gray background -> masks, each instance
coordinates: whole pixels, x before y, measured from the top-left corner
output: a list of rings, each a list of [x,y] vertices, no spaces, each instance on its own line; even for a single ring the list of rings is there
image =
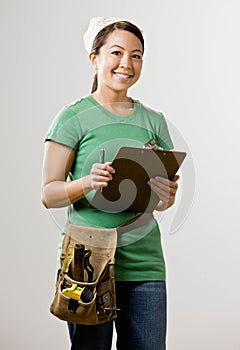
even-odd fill
[[[240,108],[239,89],[240,74],[239,21],[240,6],[238,1],[229,0],[135,1],[100,1],[24,0],[20,1],[0,0],[1,70],[1,206],[1,318],[0,349],[68,349],[69,343],[65,323],[56,319],[47,311],[54,292],[55,268],[59,228],[52,215],[40,204],[41,173],[44,135],[55,114],[66,104],[89,93],[93,72],[83,47],[82,37],[91,16],[117,16],[130,18],[145,30],[146,50],[142,78],[131,91],[131,96],[136,97],[149,106],[162,111],[181,134],[189,148],[194,165],[196,181],[191,167],[192,180],[196,189],[191,209],[179,229],[173,234],[167,233],[175,210],[170,208],[163,221],[163,242],[167,265],[169,310],[168,325],[168,350],[240,350],[239,326],[240,322],[239,245],[239,143],[239,112]],[[183,190],[188,191],[188,185],[184,183]]]

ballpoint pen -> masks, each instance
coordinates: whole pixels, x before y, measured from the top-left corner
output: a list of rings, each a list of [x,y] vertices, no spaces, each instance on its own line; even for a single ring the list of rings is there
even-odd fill
[[[106,149],[102,148],[100,150],[100,163],[104,163],[105,161],[105,150]]]
[[[100,150],[100,163],[104,163],[105,161],[105,150],[106,149],[102,148]],[[100,189],[101,191],[102,193],[102,188]]]

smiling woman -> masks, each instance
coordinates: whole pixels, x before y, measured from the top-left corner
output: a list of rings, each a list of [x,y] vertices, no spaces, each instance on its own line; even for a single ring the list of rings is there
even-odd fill
[[[113,32],[109,33],[106,42],[101,46],[99,50],[95,50],[90,53],[90,59],[97,72],[96,75],[95,86],[92,92],[92,96],[101,104],[130,102],[127,96],[127,91],[140,77],[142,66],[143,47],[139,39],[133,34],[125,30],[119,29],[115,29]],[[104,37],[100,36],[101,40]]]
[[[98,17],[91,20],[88,30],[84,36],[85,46],[92,64],[96,72],[91,94],[63,108],[55,118],[46,136],[42,188],[42,202],[47,208],[68,206],[68,221],[74,226],[104,229],[115,228],[125,224],[126,232],[120,237],[115,256],[115,272],[117,305],[121,310],[114,321],[117,333],[117,349],[146,350],[164,350],[166,345],[166,302],[165,263],[162,250],[160,229],[158,223],[152,215],[148,215],[148,222],[139,222],[140,213],[122,211],[118,213],[93,209],[89,203],[96,190],[107,186],[114,176],[115,170],[112,165],[112,160],[121,146],[141,147],[151,139],[155,140],[158,146],[167,151],[173,147],[165,119],[161,112],[157,112],[128,96],[128,89],[137,82],[141,75],[144,49],[144,40],[141,30],[129,21],[114,18]],[[112,341],[113,320],[100,324],[88,326],[80,324],[68,323],[73,350],[92,350],[97,349],[110,350]],[[167,209],[175,203],[178,175],[171,181],[157,177],[149,180],[147,184],[160,200],[155,209],[159,211]],[[99,162],[99,153],[104,149],[105,159]],[[128,225],[129,220],[138,223],[133,227]],[[67,235],[64,231],[61,235],[61,242]]]
[[[126,79],[129,85],[125,87],[125,90],[132,85],[139,79],[142,67],[142,58],[144,51],[144,40],[141,31],[133,24],[127,21],[119,21],[108,25],[98,32],[92,44],[90,52],[90,58],[96,69],[99,69],[96,61],[100,54],[100,49],[109,54],[106,58],[109,58],[109,64],[115,65],[115,67],[108,67],[113,69],[113,74],[118,75],[119,78]],[[92,89],[92,94],[97,89],[99,76],[98,78],[98,71],[95,76],[95,80]],[[111,56],[116,56],[115,59],[110,59]],[[86,41],[86,36],[85,37],[85,43]]]

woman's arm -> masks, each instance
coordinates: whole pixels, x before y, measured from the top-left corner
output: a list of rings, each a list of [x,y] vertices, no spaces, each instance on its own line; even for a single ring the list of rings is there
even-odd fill
[[[112,174],[115,170],[111,167],[111,163],[107,163],[103,164],[99,163],[93,164],[90,174],[86,176],[70,182],[66,180],[75,158],[75,151],[71,148],[65,145],[52,141],[46,141],[45,144],[43,166],[42,193],[41,197],[43,205],[47,208],[58,208],[67,206],[81,199],[89,192],[93,189],[97,189],[102,187],[106,187],[108,183],[112,178]]]
[[[166,179],[161,177],[158,177],[151,179],[148,183],[151,188],[158,196],[160,200],[155,210],[159,211],[163,211],[167,209],[173,205],[175,201],[177,191],[178,187],[177,181],[180,179],[179,175],[175,175],[175,176],[172,181]]]

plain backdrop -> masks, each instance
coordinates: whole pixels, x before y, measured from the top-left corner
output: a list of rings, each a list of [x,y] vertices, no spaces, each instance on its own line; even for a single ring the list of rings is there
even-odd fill
[[[92,16],[114,16],[125,17],[135,22],[144,30],[146,45],[142,78],[130,92],[131,97],[137,98],[149,106],[164,113],[176,138],[176,145],[187,149],[189,156],[184,168],[185,178],[182,182],[182,193],[188,193],[185,199],[180,196],[176,205],[181,215],[178,224],[171,229],[176,214],[172,208],[165,215],[162,221],[162,238],[167,267],[168,305],[168,350],[239,350],[240,300],[239,268],[240,264],[239,193],[239,115],[240,107],[239,90],[240,72],[239,21],[240,5],[238,0],[194,0],[122,1],[38,0],[0,0],[1,72],[1,235],[1,309],[0,348],[5,350],[22,349],[30,350],[55,349],[62,350],[69,349],[69,340],[65,323],[53,317],[48,310],[54,292],[57,246],[60,229],[54,217],[54,211],[47,211],[40,202],[40,193],[44,136],[55,114],[65,105],[89,93],[94,72],[83,47],[82,36]]]

